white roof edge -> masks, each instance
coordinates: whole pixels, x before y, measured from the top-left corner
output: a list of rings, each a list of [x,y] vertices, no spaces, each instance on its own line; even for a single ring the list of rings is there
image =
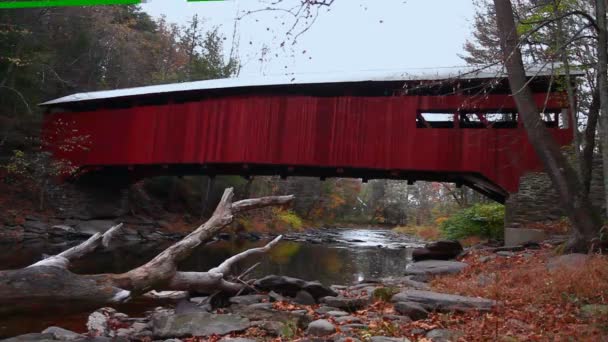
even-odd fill
[[[467,66],[461,67],[424,68],[395,70],[372,70],[344,73],[310,73],[297,75],[289,74],[277,76],[257,77],[243,77],[209,80],[138,87],[73,94],[39,104],[43,106],[95,100],[144,95],[202,90],[225,89],[233,88],[315,84],[400,81],[434,81],[456,79],[475,79],[500,78],[507,77],[502,66]],[[530,66],[527,70],[527,76],[546,76],[551,75],[556,67],[546,66],[542,67]],[[583,75],[581,71],[573,71],[571,75]]]

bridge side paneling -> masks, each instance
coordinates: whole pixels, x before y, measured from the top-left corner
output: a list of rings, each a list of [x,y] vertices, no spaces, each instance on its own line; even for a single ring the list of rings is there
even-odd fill
[[[519,177],[526,171],[538,170],[540,166],[523,129],[450,129],[416,128],[416,115],[418,111],[430,111],[455,112],[460,109],[487,109],[516,108],[510,96],[493,95],[477,98],[461,96],[342,97],[272,96],[264,95],[240,95],[207,99],[195,102],[148,106],[138,106],[126,109],[103,109],[90,112],[49,114],[45,123],[45,138],[58,143],[70,135],[89,136],[88,151],[54,149],[59,157],[69,159],[82,166],[122,165],[126,166],[147,165],[219,163],[254,164],[443,172],[478,172],[510,191],[516,191]],[[551,129],[560,144],[567,144],[571,139],[571,131]],[[70,128],[58,134],[52,135],[59,123]],[[549,106],[562,108],[557,99],[550,99]],[[545,94],[536,96],[539,106],[545,102]]]

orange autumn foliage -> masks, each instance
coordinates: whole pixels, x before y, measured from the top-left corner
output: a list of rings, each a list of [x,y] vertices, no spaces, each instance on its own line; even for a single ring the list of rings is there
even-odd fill
[[[475,313],[445,317],[436,314],[434,319],[443,320],[443,326],[456,329],[464,333],[463,340],[470,341],[484,341],[490,338],[518,341],[560,341],[564,340],[585,341],[608,341],[608,317],[582,317],[580,307],[585,304],[608,304],[608,257],[600,255],[591,256],[584,265],[577,267],[561,267],[555,270],[548,270],[547,260],[554,255],[548,248],[538,251],[528,251],[509,257],[498,257],[486,263],[480,261],[482,256],[488,256],[488,252],[475,251],[463,260],[471,265],[466,271],[458,275],[442,277],[432,281],[433,289],[442,292],[495,299],[502,304],[492,313]]]

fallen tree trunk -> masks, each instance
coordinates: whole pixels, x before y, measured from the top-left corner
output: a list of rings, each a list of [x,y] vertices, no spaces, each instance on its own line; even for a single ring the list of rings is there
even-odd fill
[[[239,282],[233,282],[228,279],[231,266],[237,262],[256,254],[265,253],[280,241],[281,235],[263,247],[249,250],[234,256],[225,261],[221,265],[206,272],[179,272],[178,267],[179,263],[189,256],[198,246],[208,241],[223,228],[232,222],[234,215],[248,210],[270,206],[278,206],[287,205],[293,200],[294,196],[278,196],[244,200],[232,203],[233,189],[227,189],[211,218],[187,236],[166,249],[146,264],[122,274],[77,275],[68,270],[70,262],[102,247],[107,247],[123,225],[114,226],[104,234],[97,233],[86,241],[59,254],[40,261],[23,269],[0,271],[0,314],[18,311],[26,311],[32,307],[39,308],[43,306],[87,305],[93,306],[124,302],[151,291],[187,291],[207,293],[220,291],[232,294],[242,291],[246,284]]]

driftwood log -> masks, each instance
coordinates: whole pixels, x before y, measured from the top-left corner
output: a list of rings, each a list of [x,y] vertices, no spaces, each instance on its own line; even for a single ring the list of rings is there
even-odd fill
[[[100,248],[107,247],[113,238],[120,230],[122,225],[115,226],[103,234],[96,234],[84,242],[57,255],[45,259],[22,269],[0,271],[0,314],[49,306],[82,305],[91,306],[121,303],[151,291],[193,291],[207,293],[220,291],[235,294],[242,290],[247,284],[227,280],[231,266],[237,262],[253,255],[266,252],[280,241],[281,235],[263,247],[251,249],[229,258],[220,265],[206,272],[182,272],[178,270],[179,263],[186,258],[200,245],[206,242],[233,221],[234,215],[248,210],[270,206],[278,206],[287,205],[293,200],[294,196],[281,196],[242,200],[233,203],[233,188],[225,190],[220,202],[210,219],[184,238],[169,247],[145,264],[122,274],[109,274],[79,275],[69,271],[70,262]]]

